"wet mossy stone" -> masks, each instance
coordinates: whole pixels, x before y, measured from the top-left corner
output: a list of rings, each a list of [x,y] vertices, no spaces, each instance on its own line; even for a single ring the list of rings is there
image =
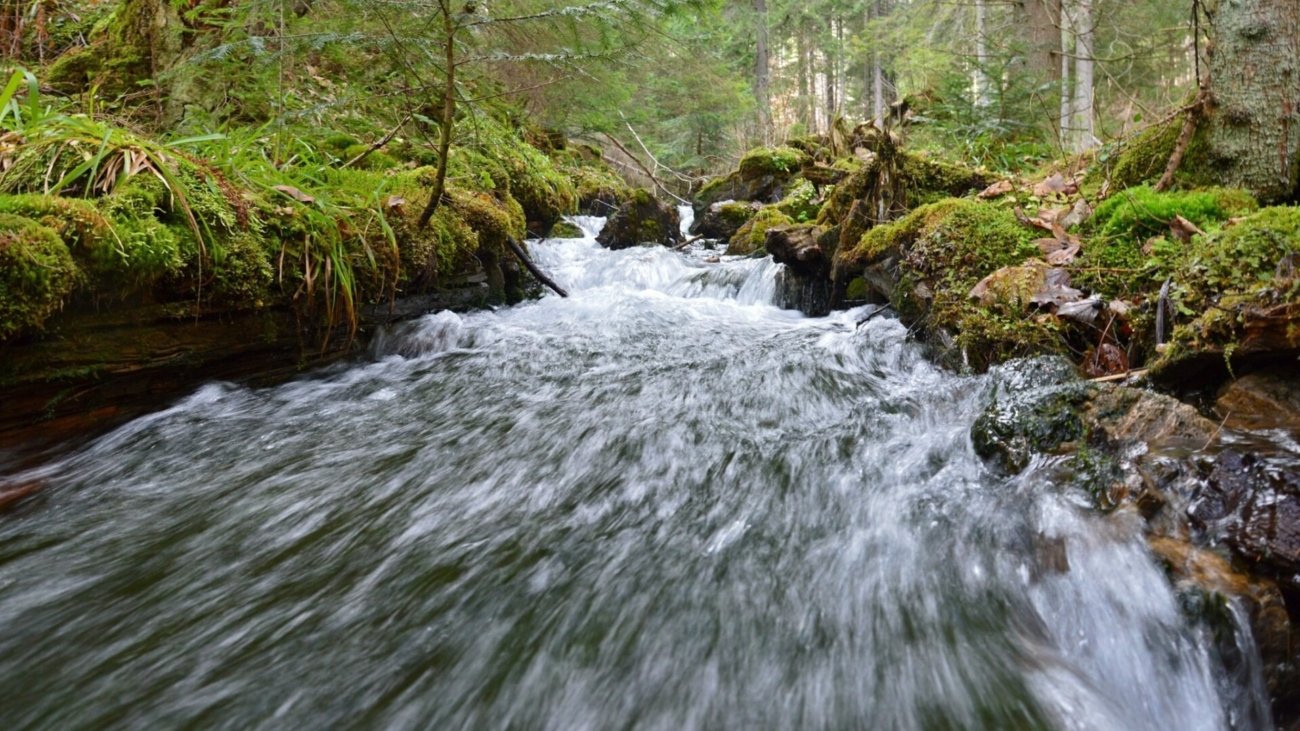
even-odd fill
[[[762,205],[751,202],[723,201],[710,206],[703,216],[699,217],[691,228],[691,233],[710,239],[729,241],[739,230],[756,215]]]
[[[549,233],[547,238],[577,239],[585,238],[585,232],[576,224],[567,220],[562,220],[556,223]]]
[[[654,198],[649,192],[642,189],[636,191],[628,202],[624,203],[614,215],[609,218],[596,241],[606,248],[618,250],[645,244],[672,246],[681,241],[680,218],[675,208]]]
[[[38,330],[50,315],[57,311],[72,290],[76,269],[70,252],[56,231],[35,221],[10,214],[0,214],[0,342],[21,333],[28,333]]]
[[[765,246],[767,232],[773,228],[792,225],[796,223],[774,206],[762,207],[753,217],[740,227],[730,240],[726,251],[726,255],[745,256],[761,252],[766,253]]]
[[[1092,396],[1094,387],[1079,378],[1073,366],[1062,358],[1045,357],[1013,361],[996,368],[990,373],[993,383],[987,407],[971,429],[972,442],[976,453],[1010,475],[1018,473],[1027,467],[1034,454],[1058,453],[1064,445],[1084,439],[1086,432],[1081,413],[1083,407]]]

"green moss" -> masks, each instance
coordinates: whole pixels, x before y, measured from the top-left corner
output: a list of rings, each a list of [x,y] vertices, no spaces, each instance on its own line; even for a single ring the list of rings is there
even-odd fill
[[[1215,188],[1185,192],[1170,192],[1158,193],[1148,186],[1138,186],[1115,194],[1098,206],[1087,226],[1088,230],[1108,239],[1143,241],[1152,236],[1168,234],[1171,220],[1180,215],[1204,230],[1231,218],[1248,214],[1258,210],[1258,204],[1250,194],[1241,190]]]
[[[861,301],[867,299],[871,293],[865,281],[862,277],[856,277],[848,283],[846,290],[846,299],[849,301]]]
[[[760,177],[767,175],[775,175],[793,173],[810,161],[810,157],[803,151],[789,147],[780,147],[776,148],[758,148],[750,151],[743,156],[739,164],[738,170],[742,178],[748,179]]]
[[[381,150],[369,152],[371,146],[366,144],[355,144],[345,149],[341,157],[345,162],[350,161],[362,154],[366,154],[356,166],[364,170],[381,171],[397,167],[401,164],[397,159]]]
[[[1300,253],[1300,207],[1273,207],[1264,209],[1214,236],[1195,238],[1178,268],[1178,278],[1189,285],[1189,300],[1185,304],[1202,305],[1219,293],[1245,293],[1274,289],[1278,279],[1295,279],[1294,272],[1281,272],[1283,260]]]
[[[570,239],[583,238],[585,235],[584,231],[577,225],[567,220],[562,220],[555,225],[547,235],[551,238],[559,238]]]
[[[985,180],[980,174],[968,168],[916,155],[904,153],[900,155],[898,169],[908,192],[907,206],[915,207],[939,201],[949,197],[961,196],[984,187]]]
[[[1127,142],[1109,174],[1112,189],[1119,190],[1159,180],[1163,176],[1185,121],[1180,116],[1162,125],[1154,126],[1140,133]],[[1213,175],[1205,168],[1209,149],[1207,124],[1198,127],[1185,153],[1175,180],[1184,185],[1213,185]]]
[[[755,213],[753,217],[743,225],[731,239],[726,251],[726,255],[750,255],[764,249],[767,231],[778,226],[791,225],[795,222],[787,216],[776,206],[765,206]]]
[[[56,231],[32,220],[9,214],[0,214],[0,342],[20,333],[38,330],[50,315],[56,311],[71,292],[75,276],[75,266],[67,247]]]
[[[823,204],[818,198],[814,186],[807,180],[798,179],[790,188],[784,199],[777,204],[778,209],[792,220],[798,223],[804,223],[816,220]]]
[[[736,227],[742,226],[753,218],[759,210],[749,203],[733,202],[721,204],[718,210],[718,214],[725,224]]]
[[[836,264],[836,278],[851,281],[866,269],[889,260],[895,262],[898,281],[890,300],[905,322],[931,334],[933,341],[944,345],[940,360],[953,367],[981,370],[1011,358],[1061,351],[1060,326],[1053,317],[1037,317],[1026,310],[1022,297],[1003,297],[985,305],[970,299],[967,295],[980,280],[1001,268],[1014,266],[1040,255],[1028,232],[1007,209],[963,199],[950,199],[921,207],[896,222],[869,230],[851,251],[843,252]]]

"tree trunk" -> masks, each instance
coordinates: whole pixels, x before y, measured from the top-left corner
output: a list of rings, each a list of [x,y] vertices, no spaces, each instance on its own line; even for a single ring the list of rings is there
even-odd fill
[[[1044,83],[1060,78],[1060,66],[1057,61],[1057,55],[1060,49],[1061,35],[1058,29],[1058,20],[1060,16],[1059,0],[1021,0],[1019,14],[1025,36],[1027,64],[1028,70],[1037,82]]]
[[[1073,119],[1073,96],[1071,86],[1071,64],[1073,53],[1073,29],[1071,0],[1060,0],[1059,6],[1060,14],[1060,95],[1059,138],[1062,146],[1069,146],[1071,142],[1071,127]]]
[[[1071,126],[1073,134],[1072,150],[1077,153],[1090,149],[1097,144],[1094,122],[1095,118],[1093,105],[1094,83],[1094,38],[1092,9],[1094,0],[1076,0],[1075,13],[1073,17],[1075,41],[1075,70],[1073,116]]]
[[[1300,4],[1297,0],[1218,0],[1215,21],[1215,41],[1209,63],[1214,110],[1210,128],[1210,153],[1213,162],[1224,167],[1223,184],[1249,188],[1264,202],[1294,201],[1300,194],[1297,168],[1300,163]]]
[[[799,102],[798,107],[800,120],[805,126],[805,132],[812,133],[816,132],[812,111],[810,88],[810,66],[809,57],[810,53],[803,28],[799,28],[796,33],[796,40],[798,59],[798,66]]]
[[[754,8],[756,15],[756,43],[754,76],[754,91],[758,117],[759,135],[764,145],[769,144],[772,131],[772,124],[770,100],[770,68],[767,7],[766,0],[754,0]]]
[[[990,89],[991,83],[988,74],[990,59],[988,44],[988,22],[987,15],[988,11],[987,0],[975,0],[976,40],[976,67],[974,75],[974,102],[976,107],[982,109],[989,107],[991,103]]]

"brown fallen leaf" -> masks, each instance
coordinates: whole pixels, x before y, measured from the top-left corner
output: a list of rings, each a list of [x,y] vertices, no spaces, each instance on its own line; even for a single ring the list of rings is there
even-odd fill
[[[1059,318],[1074,320],[1081,323],[1090,325],[1095,322],[1102,307],[1102,302],[1099,297],[1094,296],[1087,299],[1064,303],[1059,306],[1055,313]]]
[[[1115,344],[1107,342],[1096,349],[1088,352],[1083,364],[1083,369],[1089,377],[1096,378],[1129,372],[1129,363],[1126,353]]]
[[[1049,264],[1059,267],[1071,265],[1074,262],[1081,249],[1081,245],[1075,244],[1047,254],[1046,259]]]
[[[386,207],[390,209],[397,209],[402,207],[407,203],[404,197],[398,195],[394,195],[389,197],[386,203]]]
[[[1034,195],[1040,198],[1049,198],[1055,195],[1071,195],[1078,192],[1078,185],[1065,179],[1061,174],[1057,173],[1038,184],[1033,187]]]
[[[1037,218],[1031,218],[1019,207],[1014,207],[1013,212],[1017,218],[1022,224],[1048,231],[1052,230],[1051,225]]]
[[[1065,215],[1057,219],[1061,224],[1067,230],[1080,225],[1090,218],[1093,212],[1091,207],[1085,199],[1079,199]]]
[[[1170,223],[1170,230],[1175,239],[1184,243],[1189,242],[1194,235],[1204,235],[1205,233],[1194,224],[1180,215],[1176,215]]]
[[[314,203],[316,199],[293,186],[283,185],[276,185],[273,189],[286,195],[289,197],[305,204],[309,204]]]
[[[993,199],[1010,193],[1014,191],[1014,185],[1008,180],[1003,180],[991,185],[978,194],[978,197],[982,199]]]

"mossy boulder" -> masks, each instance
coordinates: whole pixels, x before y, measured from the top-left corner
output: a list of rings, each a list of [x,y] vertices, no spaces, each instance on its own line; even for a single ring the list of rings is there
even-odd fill
[[[831,274],[837,290],[836,303],[846,300],[849,283],[860,278],[867,290],[892,304],[905,324],[919,329],[941,364],[960,369],[982,370],[1011,358],[1063,352],[1066,347],[1060,336],[1061,323],[1048,314],[1034,315],[1018,301],[974,301],[969,295],[976,284],[1000,268],[1017,266],[1042,254],[1032,242],[1030,232],[1006,209],[965,199],[951,199],[921,207],[896,222],[869,230],[852,249],[838,251]]]
[[[776,206],[772,205],[760,209],[736,231],[729,241],[725,254],[736,256],[748,256],[764,250],[767,232],[772,228],[791,225],[796,223],[783,213]]]
[[[38,330],[49,316],[56,312],[71,292],[76,274],[76,268],[68,248],[55,230],[27,218],[0,213],[0,342],[21,333],[28,333]]]
[[[562,220],[553,227],[549,234],[550,238],[578,239],[584,238],[586,234],[580,226],[568,220]]]
[[[596,241],[606,248],[618,250],[643,244],[674,245],[681,241],[680,218],[675,208],[654,198],[649,192],[642,189],[635,192],[630,200],[622,205],[616,213],[609,218]]]
[[[755,202],[724,201],[711,205],[704,214],[695,221],[690,230],[692,234],[715,240],[730,240],[747,223],[755,216],[762,206]]]
[[[801,167],[811,161],[807,154],[794,148],[780,147],[751,149],[742,159],[737,170],[726,176],[709,182],[695,196],[693,206],[698,218],[713,204],[724,201],[756,201],[762,203],[776,203],[784,197],[787,187],[798,175]]]
[[[1108,176],[1112,189],[1120,190],[1158,181],[1164,174],[1184,124],[1182,115],[1142,131],[1127,141]],[[1200,124],[1194,134],[1174,179],[1179,185],[1190,187],[1215,185],[1215,176],[1210,163],[1209,129],[1207,124]],[[1099,168],[1099,174],[1105,174],[1104,169]]]

